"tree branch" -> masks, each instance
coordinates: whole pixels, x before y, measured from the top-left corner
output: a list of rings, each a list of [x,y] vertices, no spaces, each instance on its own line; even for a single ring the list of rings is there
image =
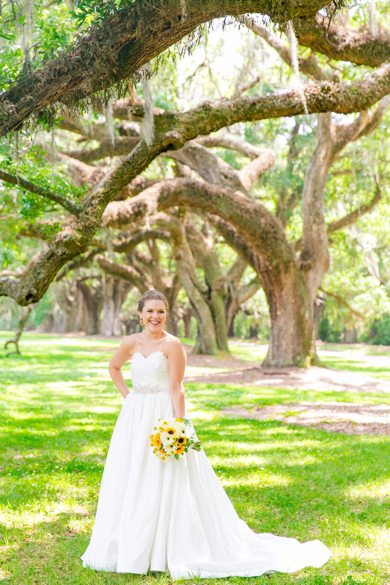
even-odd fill
[[[81,212],[82,206],[74,203],[65,197],[56,194],[48,190],[38,186],[31,182],[26,180],[19,176],[12,175],[0,169],[0,180],[2,180],[9,184],[15,185],[23,188],[23,189],[57,203],[73,215],[78,216]]]
[[[345,216],[328,224],[326,230],[328,236],[332,233],[336,231],[344,228],[355,223],[361,216],[370,212],[377,204],[381,200],[382,196],[380,187],[379,182],[377,182],[376,191],[374,196],[370,203],[362,205],[356,209]],[[298,238],[293,244],[295,251],[300,251],[302,243],[302,238]]]
[[[86,149],[75,151],[69,151],[65,153],[68,156],[86,163],[90,163],[103,158],[108,157],[127,155],[140,141],[140,137],[129,137],[126,136],[122,137],[115,137],[114,145],[110,139],[102,141],[98,147],[91,149]]]
[[[380,187],[379,182],[377,182],[375,194],[371,201],[367,204],[362,205],[353,211],[338,220],[331,222],[327,225],[327,233],[328,235],[336,231],[344,228],[355,223],[361,216],[368,213],[378,204],[382,197],[382,195]]]
[[[61,99],[71,104],[99,90],[106,89],[123,79],[131,78],[145,63],[193,31],[202,23],[228,15],[235,16],[248,12],[256,12],[267,14],[276,22],[284,22],[292,18],[312,16],[326,4],[325,0],[314,0],[284,1],[282,9],[280,3],[274,3],[267,0],[243,0],[238,3],[234,0],[202,0],[202,6],[199,10],[199,0],[186,0],[186,18],[183,18],[181,0],[155,0],[149,3],[142,0],[136,0],[132,5],[121,10],[108,17],[88,32],[63,56],[51,61],[41,69],[28,75],[8,91],[0,96],[0,136],[18,128],[33,113],[45,106]]]
[[[319,290],[325,294],[332,297],[336,299],[338,303],[344,305],[352,314],[357,316],[358,317],[363,320],[366,320],[366,317],[362,314],[351,307],[346,300],[339,295],[335,293],[332,293],[323,289],[322,287],[319,287],[318,291]]]
[[[105,272],[122,279],[132,283],[133,285],[137,287],[139,291],[143,293],[148,290],[148,285],[145,281],[145,275],[142,275],[136,270],[131,266],[122,265],[115,262],[100,254],[95,257],[99,265]]]
[[[279,55],[288,66],[293,67],[291,59],[291,51],[271,30],[261,25],[254,22],[253,18],[249,17],[240,18],[245,25],[257,35],[264,39]],[[299,71],[305,74],[311,78],[320,81],[339,81],[339,76],[333,73],[329,73],[320,68],[317,61],[315,53],[312,53],[307,59],[298,58],[299,66]]]
[[[94,187],[91,194],[83,200],[83,210],[74,222],[54,238],[49,249],[43,251],[38,261],[30,265],[22,278],[0,277],[0,295],[10,296],[22,305],[39,300],[61,267],[75,256],[86,251],[101,222],[102,215],[109,202],[138,175],[146,168],[155,157],[168,150],[181,148],[187,141],[241,121],[264,119],[271,117],[292,116],[303,113],[303,106],[297,93],[293,91],[277,95],[266,96],[254,99],[242,99],[211,104],[207,103],[195,109],[180,114],[169,112],[155,118],[156,132],[154,142],[149,146],[142,140],[127,156]],[[368,108],[390,91],[390,63],[382,67],[360,82],[352,83],[348,86],[329,83],[314,84],[304,88],[309,111],[334,111],[346,113]]]
[[[99,248],[91,248],[87,253],[66,264],[63,269],[59,271],[55,279],[56,283],[57,282],[63,279],[69,271],[77,269],[82,267],[89,266],[91,262],[96,254],[100,253],[101,249]]]
[[[299,45],[308,47],[333,59],[346,61],[360,65],[365,65],[371,67],[377,67],[390,60],[390,34],[386,29],[380,28],[377,36],[374,37],[368,29],[358,30],[338,24],[328,23],[322,16],[318,15],[312,20],[294,19],[294,27]]]

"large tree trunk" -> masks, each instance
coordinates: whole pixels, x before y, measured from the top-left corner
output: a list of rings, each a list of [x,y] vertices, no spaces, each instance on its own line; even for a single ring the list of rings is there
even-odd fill
[[[294,365],[303,367],[310,365],[314,352],[312,333],[312,308],[305,284],[297,268],[292,266],[290,272],[284,275],[283,279],[272,277],[263,280],[263,284],[269,306],[271,322],[271,332],[268,351],[263,365],[281,367]]]
[[[75,329],[78,307],[76,300],[77,294],[77,290],[72,290],[72,285],[66,281],[62,281],[57,300],[58,307],[51,319],[52,324],[51,331],[58,333],[64,333],[76,330]]]
[[[86,333],[89,335],[98,334],[100,330],[99,323],[100,325],[100,315],[103,304],[103,297],[101,291],[101,285],[97,288],[88,287],[83,281],[78,281],[77,286],[83,295],[88,315],[88,323]]]
[[[88,311],[86,302],[84,296],[79,288],[77,288],[76,299],[76,305],[77,309],[75,321],[74,326],[74,332],[87,332],[88,328]]]
[[[203,226],[202,231],[198,230],[188,214],[185,223],[185,235],[182,236],[188,241],[190,249],[197,264],[203,269],[205,279],[207,294],[207,303],[209,307],[213,321],[216,339],[218,348],[225,353],[229,353],[226,319],[223,300],[224,294],[223,287],[214,287],[222,277],[222,270],[215,249],[213,236],[206,223]]]
[[[100,327],[101,334],[108,336],[118,336],[122,335],[122,325],[120,315],[121,308],[132,285],[119,278],[112,278],[106,274],[104,275],[103,292],[104,297],[103,312],[103,316]]]
[[[189,339],[191,335],[191,325],[192,311],[191,309],[187,309],[183,314],[182,319],[183,319],[184,327],[184,334],[185,338]]]
[[[217,292],[213,290],[211,293],[211,297],[210,306],[213,319],[215,327],[218,348],[222,351],[226,353],[230,353],[228,345],[228,339],[226,319],[223,302],[223,297]]]
[[[202,294],[195,285],[188,271],[183,263],[179,262],[177,266],[181,281],[186,291],[198,323],[198,333],[194,353],[208,354],[213,355],[217,353],[217,342],[214,324],[210,309]]]

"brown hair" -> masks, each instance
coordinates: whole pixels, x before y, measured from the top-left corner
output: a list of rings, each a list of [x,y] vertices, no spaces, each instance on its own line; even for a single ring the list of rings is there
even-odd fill
[[[165,296],[160,292],[154,289],[151,289],[144,293],[139,300],[138,304],[137,309],[138,312],[142,312],[143,309],[146,302],[150,300],[159,300],[163,302],[164,302],[166,309],[167,313],[169,309],[169,305],[167,300]]]

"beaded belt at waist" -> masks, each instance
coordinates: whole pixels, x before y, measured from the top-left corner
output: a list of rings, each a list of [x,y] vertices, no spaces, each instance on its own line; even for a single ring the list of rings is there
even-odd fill
[[[165,393],[169,393],[169,389],[168,388],[159,386],[159,385],[147,382],[137,382],[133,384],[133,391],[136,393],[147,394],[151,393],[149,394],[161,393],[161,392]]]

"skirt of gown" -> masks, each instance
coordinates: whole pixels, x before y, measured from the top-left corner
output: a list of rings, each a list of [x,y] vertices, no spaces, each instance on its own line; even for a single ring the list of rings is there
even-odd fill
[[[161,460],[154,455],[150,446],[149,436],[158,418],[174,417],[170,392],[137,393],[133,391],[125,399],[113,432],[103,473],[94,525],[90,543],[82,556],[83,566],[105,571],[145,574],[149,571],[169,571],[172,578],[244,576],[258,576],[269,571],[293,572],[308,566],[321,567],[332,555],[327,547],[318,540],[301,543],[292,538],[281,537],[268,533],[255,533],[240,519],[216,475],[203,450],[198,452],[191,449],[178,460]]]

